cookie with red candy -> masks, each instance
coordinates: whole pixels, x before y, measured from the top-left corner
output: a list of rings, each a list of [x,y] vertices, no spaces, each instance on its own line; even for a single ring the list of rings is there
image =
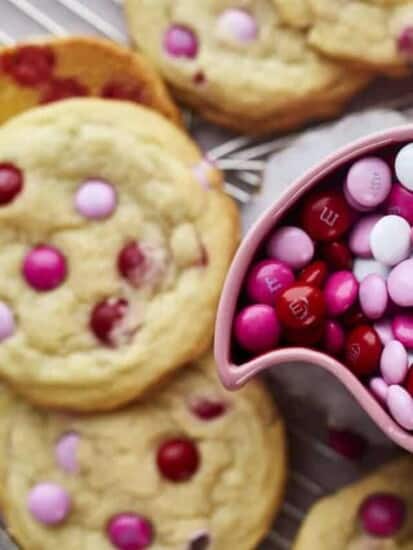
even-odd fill
[[[150,64],[141,54],[133,53],[121,46],[104,39],[88,37],[53,38],[44,42],[24,43],[2,49],[0,53],[0,124],[11,117],[37,105],[75,97],[100,97],[109,99],[131,101],[156,110],[177,124],[181,124],[180,114],[169,95],[162,81]]]
[[[411,457],[404,457],[385,466],[365,479],[357,482],[331,496],[322,499],[313,506],[303,524],[293,547],[297,550],[409,550],[411,546],[412,523],[411,516],[412,497],[410,482],[413,471],[413,461]]]
[[[269,395],[258,381],[236,394],[227,394],[218,382],[212,356],[208,356],[177,375],[168,386],[159,389],[143,400],[122,410],[100,416],[68,416],[36,410],[23,403],[16,404],[8,426],[7,444],[2,440],[2,455],[7,456],[7,467],[0,479],[5,488],[4,513],[8,527],[22,547],[52,550],[73,546],[95,550],[185,549],[248,550],[255,548],[268,529],[280,506],[286,475],[285,435],[282,421]]]

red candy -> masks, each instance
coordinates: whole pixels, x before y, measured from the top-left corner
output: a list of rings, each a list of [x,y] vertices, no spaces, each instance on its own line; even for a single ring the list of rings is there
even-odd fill
[[[323,261],[315,261],[306,267],[302,270],[299,276],[299,281],[305,284],[310,285],[321,288],[326,280],[327,276],[327,264]]]
[[[158,450],[157,457],[157,465],[162,475],[167,479],[174,482],[183,482],[188,480],[195,474],[199,467],[200,463],[200,456],[197,448],[191,440],[183,438],[178,439],[174,439],[164,442]]]
[[[348,336],[345,347],[345,363],[356,376],[364,376],[373,374],[378,368],[383,346],[379,337],[375,330],[368,325],[360,325],[352,330]]]
[[[325,313],[325,305],[323,296],[320,290],[314,286],[303,284],[295,284],[283,292],[279,297],[277,301],[276,308],[277,314],[281,324],[290,329],[303,329],[312,327],[320,324],[324,317]]]
[[[118,269],[122,276],[130,281],[136,281],[139,276],[139,272],[144,271],[145,263],[145,257],[137,242],[130,242],[120,251],[118,258]]]
[[[226,403],[218,400],[214,400],[206,398],[195,400],[191,405],[191,411],[202,420],[207,421],[215,420],[217,418],[223,415],[226,411],[227,407]]]
[[[395,495],[383,493],[379,493],[369,496],[363,503],[359,512],[362,525],[366,533],[375,537],[393,537],[403,527],[406,517],[406,505],[402,499]]]
[[[303,229],[315,240],[322,241],[330,241],[338,239],[347,232],[350,227],[352,219],[351,211],[343,195],[337,192],[331,191],[327,191],[310,196],[306,201],[303,208],[301,217]]]
[[[329,446],[333,449],[340,455],[350,460],[358,460],[362,458],[365,453],[367,445],[366,440],[359,435],[351,431],[346,430],[330,429],[329,431],[328,438]]]
[[[41,96],[40,103],[44,104],[74,97],[83,97],[88,95],[88,90],[85,86],[73,78],[67,78],[63,79],[55,79],[48,82]]]
[[[342,316],[341,319],[343,323],[346,328],[352,328],[357,326],[363,324],[367,323],[368,321],[364,314],[361,310],[358,305],[355,305]]]
[[[21,171],[16,167],[11,164],[5,163],[0,164],[0,205],[4,205],[8,204],[14,200],[16,196],[20,193],[23,188],[23,175]]]
[[[110,346],[114,346],[117,344],[116,331],[119,327],[120,323],[124,320],[128,307],[128,302],[123,299],[109,299],[101,302],[95,306],[92,312],[90,320],[90,328],[97,338],[99,340],[106,345]]]
[[[322,256],[329,265],[331,269],[338,271],[343,271],[352,270],[353,262],[352,255],[349,248],[345,244],[338,241],[335,241],[330,243],[325,244],[322,248],[321,253]]]
[[[36,86],[50,79],[55,65],[55,57],[52,49],[47,46],[36,46],[32,45],[18,48],[15,52],[4,54],[1,63],[3,70],[11,76],[20,84],[24,86]]]
[[[284,334],[285,340],[291,344],[296,345],[302,347],[309,346],[313,346],[321,341],[323,337],[325,329],[325,325],[323,321],[320,324],[306,329],[285,329]]]
[[[120,82],[112,81],[114,82],[109,82],[102,88],[101,96],[106,99],[113,99],[126,100],[139,103],[142,103],[144,99],[144,92],[143,88],[138,86]]]

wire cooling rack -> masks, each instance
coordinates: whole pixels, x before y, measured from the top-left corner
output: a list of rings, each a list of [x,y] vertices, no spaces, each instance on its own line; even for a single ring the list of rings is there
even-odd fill
[[[293,398],[286,387],[277,387],[276,382],[270,382],[287,423],[291,463],[287,494],[280,514],[273,528],[259,550],[288,550],[308,509],[315,500],[356,479],[394,454],[395,450],[391,447],[372,447],[362,461],[354,464],[337,455],[327,444],[327,423],[324,413],[302,399]],[[121,43],[128,42],[122,11],[122,0],[0,0],[0,43],[5,45],[47,34],[62,36],[73,34],[85,34],[102,36]],[[292,134],[272,139],[261,140],[227,134],[187,113],[188,127],[198,139],[208,154],[226,174],[226,190],[245,208],[251,197],[259,191],[266,160],[269,155],[286,147],[297,136]],[[395,108],[413,116],[413,94],[405,94],[406,90],[413,89],[413,80],[391,82],[381,80],[357,101],[350,109],[363,109],[373,104]],[[5,532],[0,530],[0,550],[16,550],[16,546],[10,541]],[[332,379],[332,384],[338,383]]]

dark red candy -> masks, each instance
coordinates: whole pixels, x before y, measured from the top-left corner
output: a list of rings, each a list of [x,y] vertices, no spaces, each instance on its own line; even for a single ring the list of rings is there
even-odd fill
[[[322,261],[315,261],[304,268],[301,272],[299,276],[299,281],[302,283],[314,286],[320,288],[323,286],[327,278],[328,270],[326,262]]]
[[[5,205],[10,203],[20,193],[23,188],[23,176],[22,172],[18,168],[11,164],[7,163],[2,163],[4,164],[0,164],[0,205]]]
[[[116,346],[116,330],[124,319],[127,312],[128,302],[123,299],[107,299],[97,304],[93,309],[90,320],[90,327],[96,338],[106,345],[111,346]]]
[[[278,318],[282,325],[291,329],[300,329],[309,328],[320,324],[324,317],[325,313],[325,302],[321,291],[317,287],[309,285],[297,283],[284,291],[277,299],[276,308]]]
[[[325,324],[323,320],[319,325],[313,326],[309,328],[301,329],[285,329],[283,335],[285,339],[289,344],[302,347],[313,346],[317,344],[322,340],[324,334],[325,328]]]
[[[311,195],[306,201],[302,210],[301,219],[303,229],[315,240],[322,241],[330,241],[338,239],[347,232],[350,227],[352,220],[352,216],[351,211],[343,195],[335,191],[327,191]]]
[[[349,334],[345,346],[345,363],[352,372],[357,376],[364,376],[373,374],[378,368],[383,346],[377,333],[370,325],[361,325],[354,328]]]
[[[358,305],[355,305],[346,312],[341,318],[341,320],[346,328],[353,328],[359,325],[364,324],[368,322],[368,320]]]
[[[336,241],[322,245],[321,254],[324,259],[328,264],[331,270],[340,271],[351,271],[353,266],[353,258],[350,249],[344,243]]]
[[[43,92],[40,101],[43,104],[76,97],[83,97],[89,94],[87,87],[73,78],[63,78],[59,79],[54,79],[47,83],[43,90]]]
[[[112,99],[125,100],[140,103],[144,102],[144,91],[143,87],[138,86],[134,84],[116,81],[112,81],[105,84],[102,90],[101,96],[106,99]]]
[[[350,460],[358,460],[362,458],[365,453],[367,446],[366,440],[358,434],[348,430],[331,429],[329,429],[328,438],[329,446],[338,454]]]
[[[55,57],[51,48],[43,45],[20,46],[16,51],[3,54],[1,65],[4,71],[16,80],[20,84],[24,86],[36,86],[43,83],[51,78],[55,63]]]
[[[118,258],[118,269],[122,276],[130,281],[134,281],[141,277],[142,274],[145,269],[145,257],[139,245],[135,242],[128,242],[120,252]]]
[[[194,442],[189,439],[183,438],[179,438],[166,441],[158,448],[157,458],[157,465],[162,475],[167,479],[174,482],[183,482],[188,480],[195,474],[199,467],[200,463],[200,456],[197,448]]]
[[[193,401],[190,406],[192,412],[201,419],[207,421],[215,420],[217,418],[223,415],[226,411],[227,407],[226,403],[221,400],[215,399],[215,400],[207,398],[201,398]]]
[[[363,529],[367,533],[372,536],[385,538],[392,537],[398,533],[404,525],[406,517],[406,506],[404,501],[396,495],[385,493],[378,493],[370,496],[362,503],[359,514]]]

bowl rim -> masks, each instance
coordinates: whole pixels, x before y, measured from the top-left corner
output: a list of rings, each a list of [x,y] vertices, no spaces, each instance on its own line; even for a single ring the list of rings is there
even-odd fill
[[[322,352],[299,347],[289,347],[269,352],[239,365],[234,364],[230,358],[232,327],[238,297],[248,268],[258,248],[271,229],[275,227],[287,210],[310,189],[316,185],[325,177],[356,157],[372,153],[379,148],[413,140],[413,124],[408,124],[368,135],[341,148],[329,155],[294,181],[256,221],[242,241],[227,275],[218,308],[215,331],[215,341],[214,348],[219,377],[226,388],[230,390],[239,389],[258,373],[263,370],[283,364],[301,362],[310,363],[325,369],[338,379],[348,390],[377,425],[395,442],[413,453],[413,435],[406,431],[395,422],[384,408],[356,376],[352,374],[344,364]]]

